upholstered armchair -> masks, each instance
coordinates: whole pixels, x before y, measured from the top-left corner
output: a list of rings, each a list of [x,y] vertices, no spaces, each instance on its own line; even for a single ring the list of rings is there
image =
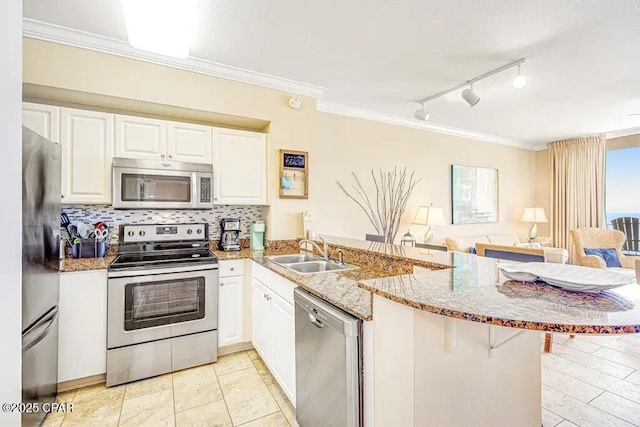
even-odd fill
[[[622,254],[621,249],[625,241],[625,235],[621,231],[596,228],[571,229],[570,233],[575,246],[576,254],[579,265],[590,267],[603,269],[607,267],[604,259],[596,255],[589,255],[585,254],[584,248],[597,249],[605,249],[612,248],[616,249],[619,261],[623,268],[635,269],[635,259],[640,259],[638,256],[627,256]]]

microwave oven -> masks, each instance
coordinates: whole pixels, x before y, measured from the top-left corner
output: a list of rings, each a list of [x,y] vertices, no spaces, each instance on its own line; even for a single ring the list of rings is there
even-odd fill
[[[112,171],[113,175],[113,197],[112,204],[114,208],[187,209],[207,209],[213,207],[213,170],[211,165],[194,163],[176,162],[169,163],[151,160],[140,160],[121,158],[114,158]]]

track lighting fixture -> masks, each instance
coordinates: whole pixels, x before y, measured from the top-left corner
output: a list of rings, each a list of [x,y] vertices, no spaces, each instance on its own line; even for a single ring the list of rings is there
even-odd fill
[[[414,117],[419,120],[424,121],[428,121],[430,117],[430,112],[425,111],[424,108],[424,104],[422,104],[422,109],[416,110],[414,114]]]
[[[520,64],[518,64],[517,69],[518,67],[518,72],[517,76],[513,79],[512,86],[515,89],[521,89],[525,87],[527,83],[527,79],[526,76],[522,75],[521,72],[520,68]]]
[[[469,105],[473,107],[480,101],[480,97],[473,91],[473,84],[488,77],[514,67],[518,67],[518,74],[514,79],[512,83],[513,88],[517,89],[521,89],[526,86],[527,78],[521,74],[520,68],[521,64],[525,62],[525,58],[521,58],[517,60],[479,76],[461,83],[451,88],[417,101],[422,105],[422,110],[417,110],[414,114],[414,118],[421,120],[428,120],[429,114],[424,109],[424,104],[428,102],[467,86],[461,93],[462,97]]]
[[[473,92],[473,84],[471,84],[469,88],[464,89],[461,94],[463,99],[472,107],[476,105],[480,100],[480,98],[477,94]]]

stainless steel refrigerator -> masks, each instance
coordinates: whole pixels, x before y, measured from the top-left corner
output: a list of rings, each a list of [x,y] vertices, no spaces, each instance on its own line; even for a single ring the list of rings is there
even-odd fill
[[[23,166],[22,185],[22,226],[23,232],[22,251],[23,255],[22,278],[22,402],[54,402],[57,392],[59,275],[58,271],[60,235],[61,161],[60,146],[23,126],[22,159]],[[22,419],[22,426],[39,425],[45,415],[44,413],[24,413]]]

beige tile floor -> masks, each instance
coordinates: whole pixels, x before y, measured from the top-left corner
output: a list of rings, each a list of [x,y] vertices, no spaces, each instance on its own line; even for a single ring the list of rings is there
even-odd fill
[[[542,356],[542,423],[544,427],[563,427],[580,426],[585,427],[640,426],[640,334],[611,336],[577,336],[574,340],[565,335],[555,334],[552,352]]]
[[[74,403],[74,413],[53,415],[46,419],[45,426],[228,426],[265,427],[294,425],[294,409],[256,352],[252,350],[220,357],[217,363],[211,364],[121,386],[109,388],[100,385],[60,394],[59,400]],[[640,426],[640,335],[600,336],[579,336],[571,340],[567,335],[555,334],[552,353],[542,355],[542,423],[544,427],[580,427]]]
[[[196,426],[200,427],[213,426],[277,427],[294,425],[295,413],[293,407],[256,352],[251,350],[220,357],[218,362],[116,387],[106,388],[103,384],[60,394],[58,400],[73,403],[73,412],[66,414],[52,414],[46,418],[44,426],[99,426],[103,427],[114,426]]]

